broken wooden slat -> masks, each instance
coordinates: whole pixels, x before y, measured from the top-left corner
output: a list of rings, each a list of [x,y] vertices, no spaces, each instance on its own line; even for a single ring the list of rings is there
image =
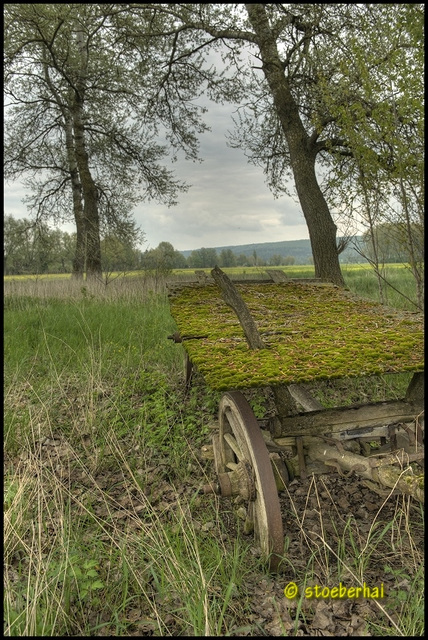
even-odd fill
[[[413,374],[412,378],[407,389],[405,399],[411,401],[411,400],[424,399],[424,372],[418,372]]]
[[[208,274],[206,274],[204,270],[195,270],[194,272],[196,276],[198,282],[203,284],[207,283],[210,279]]]
[[[225,301],[235,312],[241,325],[248,343],[251,349],[264,349],[266,346],[261,338],[255,322],[246,304],[233,283],[225,273],[217,266],[211,272],[212,276],[222,292],[223,297]]]
[[[311,411],[316,410],[323,409],[323,405],[315,398],[309,392],[303,385],[292,384],[288,385],[288,389],[295,400],[302,406],[305,411]]]
[[[285,282],[289,280],[289,279],[286,274],[282,271],[277,269],[270,269],[265,271],[268,274],[272,281],[276,283],[281,282]]]

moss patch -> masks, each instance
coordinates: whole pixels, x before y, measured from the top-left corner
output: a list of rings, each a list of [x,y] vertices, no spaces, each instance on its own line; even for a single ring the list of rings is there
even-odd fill
[[[217,285],[185,285],[170,294],[171,312],[181,335],[207,335],[205,339],[189,340],[183,343],[191,360],[214,390],[222,390],[308,382],[320,379],[340,378],[424,370],[423,315],[389,309],[374,302],[359,298],[348,292],[335,287],[293,282],[283,283],[238,284],[237,288],[250,309],[267,349],[254,351],[249,349],[238,319],[233,310],[225,304]]]

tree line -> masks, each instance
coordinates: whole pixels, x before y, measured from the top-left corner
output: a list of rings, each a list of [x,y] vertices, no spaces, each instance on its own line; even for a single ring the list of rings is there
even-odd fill
[[[199,136],[206,128],[202,98],[236,106],[229,144],[243,150],[248,161],[262,168],[274,197],[289,193],[291,183],[308,227],[316,276],[343,286],[339,255],[345,246],[337,238],[338,228],[364,224],[372,239],[373,265],[378,264],[376,228],[388,224],[399,225],[405,235],[411,269],[421,292],[423,283],[419,229],[423,226],[424,200],[423,52],[424,4],[392,4],[163,4],[24,4],[5,4],[5,178],[23,180],[29,192],[26,204],[36,224],[74,222],[75,229],[72,271],[76,278],[99,276],[103,271],[103,238],[112,237],[132,244],[136,232],[132,211],[137,202],[151,198],[173,207],[182,191],[190,187],[176,178],[169,161],[181,157],[191,161],[199,160]]]
[[[221,267],[280,266],[288,266],[296,263],[295,256],[272,253],[269,257],[261,258],[255,248],[250,255],[246,253],[238,253],[229,248],[224,248],[219,251],[214,248],[201,248],[193,251],[186,257],[169,242],[163,241],[155,248],[142,250],[136,240],[122,239],[110,233],[101,239],[102,259],[102,269],[104,273],[133,271],[140,270],[158,275],[168,275],[175,269],[209,269],[217,265]],[[10,215],[5,218],[4,231],[4,275],[47,274],[72,273],[76,238],[75,233],[70,233],[57,228],[51,228],[44,223],[36,225],[29,219],[17,219]],[[409,256],[402,241],[403,233],[399,226],[386,225],[376,228],[376,255],[373,251],[371,234],[365,233],[358,246],[358,252],[364,255],[368,261],[380,260],[380,264],[409,262]],[[312,256],[308,255],[307,264],[313,264]]]
[[[219,252],[212,248],[203,248],[192,251],[187,258],[170,243],[165,241],[160,243],[157,247],[143,251],[134,241],[124,240],[111,234],[101,239],[102,259],[102,269],[104,273],[134,271],[139,270],[160,275],[167,275],[175,269],[196,269],[211,268],[217,265],[221,267],[269,266],[290,265],[295,263],[295,257],[273,254],[268,261],[259,258],[255,250],[251,256],[243,254],[237,254],[230,249],[223,249]],[[36,225],[29,219],[17,219],[12,216],[6,216],[4,227],[4,275],[26,275],[72,273],[76,235],[59,229],[54,229],[43,223]]]

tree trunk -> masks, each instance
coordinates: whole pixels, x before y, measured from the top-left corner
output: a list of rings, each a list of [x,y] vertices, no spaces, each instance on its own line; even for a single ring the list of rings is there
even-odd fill
[[[72,104],[72,110],[75,154],[81,183],[84,204],[83,211],[84,230],[86,237],[86,272],[87,280],[102,276],[100,232],[98,204],[98,192],[90,170],[88,155],[86,148],[83,105],[86,89],[88,59],[84,33],[77,27],[77,37],[80,60],[79,76],[74,93]]]
[[[88,156],[85,145],[84,130],[80,105],[76,104],[74,110],[73,121],[76,157],[80,178],[84,203],[83,210],[83,215],[84,229],[86,236],[86,274],[88,279],[102,276],[100,235],[98,206],[97,197],[97,188],[91,174],[88,160]]]
[[[75,152],[73,134],[73,124],[71,118],[65,113],[66,123],[65,121],[66,144],[68,165],[70,170],[73,205],[73,210],[76,227],[76,245],[72,268],[72,278],[82,281],[85,270],[86,242],[86,234],[82,201],[82,191],[76,159]]]
[[[76,107],[76,94],[74,90],[70,90],[68,96],[68,100],[64,102],[58,90],[51,81],[47,62],[44,58],[44,69],[45,79],[50,89],[63,116],[64,124],[66,146],[67,160],[71,183],[73,206],[73,211],[76,227],[76,242],[75,253],[72,265],[72,278],[79,280],[83,280],[85,270],[86,250],[86,235],[85,222],[82,201],[82,189],[76,152],[75,141],[73,129],[73,111]],[[44,51],[44,57],[47,51]]]
[[[102,277],[101,246],[100,239],[99,218],[97,200],[97,191],[95,187],[95,195],[92,189],[90,195],[91,201],[85,200],[85,208],[86,240],[86,271],[87,279]]]
[[[308,228],[312,249],[315,268],[315,276],[340,286],[345,286],[340,267],[336,241],[336,227],[318,183],[315,170],[316,148],[312,143],[301,121],[297,105],[291,93],[277,47],[275,37],[271,30],[266,13],[265,4],[246,4],[246,10],[255,33],[263,64],[263,71],[272,95],[276,112],[289,148],[291,164],[297,193]]]
[[[76,217],[76,213],[75,211],[76,234],[76,240],[75,253],[72,264],[72,278],[79,280],[83,280],[85,269],[86,245],[86,234],[83,215],[83,209],[80,217]]]

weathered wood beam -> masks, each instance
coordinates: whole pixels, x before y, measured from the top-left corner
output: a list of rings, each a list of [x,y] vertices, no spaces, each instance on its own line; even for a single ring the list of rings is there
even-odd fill
[[[281,417],[281,435],[307,435],[328,434],[340,432],[344,432],[349,429],[359,429],[360,437],[364,437],[364,428],[371,428],[377,426],[410,422],[423,412],[424,404],[422,400],[410,401],[400,400],[383,402],[313,411],[287,417]]]
[[[424,499],[424,480],[423,475],[415,475],[411,466],[404,470],[402,466],[408,464],[410,457],[403,453],[400,459],[399,452],[388,458],[388,462],[395,460],[400,463],[398,467],[391,464],[381,465],[377,459],[369,458],[347,451],[341,451],[336,447],[320,441],[311,444],[308,450],[308,457],[312,459],[345,471],[355,471],[359,476],[375,482],[390,489],[396,489],[402,493],[413,497],[423,503]]]
[[[412,378],[407,389],[405,399],[411,401],[411,400],[424,399],[424,372],[418,372],[414,373]]]
[[[363,429],[347,429],[343,431],[334,432],[334,438],[341,441],[356,440],[368,442],[382,438],[386,438],[390,437],[390,429],[388,425],[382,425],[384,426],[366,427]],[[272,447],[272,450],[280,450],[281,447],[295,446],[295,436],[284,436],[273,439],[271,433],[266,430],[262,430],[266,441]],[[402,428],[397,426],[395,432],[399,437],[401,443],[407,432]],[[307,445],[307,440],[313,436],[303,436],[303,444]]]
[[[274,269],[268,269],[270,270],[266,270],[266,272],[273,282],[277,283],[280,282],[285,282],[289,281],[289,279],[286,274],[282,270]]]
[[[255,322],[248,307],[233,283],[230,278],[217,266],[212,269],[211,274],[216,283],[219,287],[221,291],[226,304],[234,310],[237,316],[245,335],[248,344],[251,349],[264,349],[266,346],[261,337]]]
[[[225,302],[234,310],[243,329],[248,344],[251,349],[262,349],[267,348],[261,337],[255,322],[245,302],[234,284],[222,270],[216,266],[211,272],[211,274],[222,293]],[[272,387],[276,407],[279,415],[286,415],[297,412],[295,400],[286,386]]]
[[[303,385],[292,384],[288,385],[288,389],[295,400],[302,406],[305,411],[311,411],[321,409],[323,409],[323,405],[315,398],[312,395]]]

